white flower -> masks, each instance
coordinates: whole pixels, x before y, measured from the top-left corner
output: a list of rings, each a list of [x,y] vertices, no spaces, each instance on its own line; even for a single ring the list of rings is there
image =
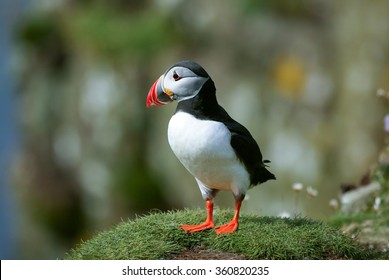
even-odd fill
[[[374,201],[373,209],[377,211],[378,210],[381,203],[381,199],[380,197],[376,197]]]
[[[384,89],[380,88],[379,88],[376,93],[378,97],[384,97],[386,93],[386,91]]]
[[[279,212],[278,217],[283,218],[290,218],[290,216],[291,216],[289,212],[284,211],[280,213]]]
[[[337,199],[331,199],[329,202],[329,206],[334,209],[335,209],[335,210],[339,208],[339,203]]]
[[[389,99],[389,91],[386,91],[385,89],[379,88],[381,89],[378,89],[376,93],[378,97],[382,97],[388,99]]]
[[[309,197],[316,197],[318,195],[318,191],[312,187],[310,186],[308,186],[307,189],[307,193]]]
[[[303,184],[301,183],[295,182],[297,183],[293,183],[292,187],[293,191],[298,192],[300,192],[303,188]]]

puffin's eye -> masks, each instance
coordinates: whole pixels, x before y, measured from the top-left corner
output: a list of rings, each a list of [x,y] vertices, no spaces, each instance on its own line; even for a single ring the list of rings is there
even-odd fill
[[[173,79],[176,81],[180,80],[181,78],[175,71],[173,74]]]

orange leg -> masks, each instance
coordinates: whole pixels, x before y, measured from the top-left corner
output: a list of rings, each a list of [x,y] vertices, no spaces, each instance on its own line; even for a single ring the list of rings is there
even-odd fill
[[[235,201],[235,213],[233,218],[230,222],[220,226],[215,229],[216,233],[218,234],[222,234],[231,233],[237,230],[238,228],[238,222],[240,209],[241,205],[241,201]]]
[[[206,200],[207,216],[207,218],[205,222],[201,224],[197,225],[181,225],[181,227],[184,231],[191,232],[196,232],[206,230],[214,227],[213,214],[213,201],[211,200]]]

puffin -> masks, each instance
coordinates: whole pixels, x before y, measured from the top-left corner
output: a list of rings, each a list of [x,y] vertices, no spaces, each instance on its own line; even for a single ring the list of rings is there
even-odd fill
[[[161,106],[176,101],[177,105],[176,109],[168,124],[168,141],[171,148],[176,157],[195,179],[205,201],[207,212],[207,218],[203,223],[196,225],[180,225],[185,232],[197,232],[214,228],[217,234],[233,233],[238,229],[240,208],[249,188],[276,178],[267,168],[270,161],[263,159],[259,146],[250,133],[245,127],[230,117],[223,107],[219,105],[216,96],[216,88],[214,82],[202,66],[192,60],[186,60],[177,63],[170,67],[154,83],[149,90],[146,100],[146,107]],[[215,227],[213,216],[214,198],[218,192],[223,190],[231,191],[235,200],[235,212],[231,222]]]

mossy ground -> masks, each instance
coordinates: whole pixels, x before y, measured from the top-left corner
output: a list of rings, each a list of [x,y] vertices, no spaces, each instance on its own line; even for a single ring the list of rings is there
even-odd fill
[[[351,238],[337,229],[325,223],[303,218],[290,219],[273,217],[264,217],[246,214],[241,216],[239,230],[232,234],[218,236],[213,230],[196,233],[186,233],[178,226],[185,223],[195,224],[203,221],[205,217],[204,210],[192,210],[172,211],[167,213],[157,212],[121,223],[111,230],[102,232],[91,239],[82,243],[67,254],[66,259],[171,259],[185,251],[200,247],[208,250],[238,254],[246,259],[380,259],[389,257],[382,253],[362,247]],[[215,210],[216,224],[221,224],[230,220],[233,214],[231,210]]]
[[[378,211],[370,210],[365,212],[357,213],[350,215],[338,214],[327,221],[331,224],[352,237],[359,243],[372,248],[376,248],[384,252],[389,252],[389,207],[386,206]]]

